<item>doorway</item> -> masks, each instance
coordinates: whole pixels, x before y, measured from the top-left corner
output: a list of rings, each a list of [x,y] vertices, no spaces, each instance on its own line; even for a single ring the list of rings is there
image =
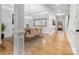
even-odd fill
[[[65,29],[65,15],[59,15],[61,14],[57,15],[56,14],[57,26],[57,31],[64,31]]]

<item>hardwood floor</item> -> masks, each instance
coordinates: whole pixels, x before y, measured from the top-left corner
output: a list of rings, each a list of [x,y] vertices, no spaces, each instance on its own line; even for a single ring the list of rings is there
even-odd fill
[[[66,33],[64,32],[58,31],[60,32],[55,32],[55,33],[49,36],[48,35],[43,38],[41,38],[37,40],[33,40],[29,42],[28,43],[30,44],[25,43],[25,54],[30,55],[72,55],[73,53],[68,40]],[[3,45],[4,47],[4,49],[0,48],[0,55],[12,55],[13,53],[13,44],[11,40],[9,40],[13,38],[6,38]]]
[[[0,55],[12,55],[13,53],[13,47],[12,40],[11,39],[13,38],[8,37],[4,39],[3,43],[3,47],[4,48],[0,47]]]
[[[65,32],[64,32],[58,31],[60,32],[56,32],[50,36],[46,38],[40,39],[41,40],[33,44],[29,44],[31,45],[28,47],[26,47],[25,52],[26,50],[26,54],[39,55],[72,55],[73,54],[72,50],[68,41],[68,39]]]

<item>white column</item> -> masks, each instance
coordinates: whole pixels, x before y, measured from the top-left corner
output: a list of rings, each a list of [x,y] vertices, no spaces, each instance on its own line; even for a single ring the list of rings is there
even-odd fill
[[[14,54],[19,55],[24,54],[24,5],[22,4],[15,4],[14,7]]]
[[[0,5],[0,45],[1,43],[1,3]]]
[[[67,31],[67,30],[68,26],[67,28],[68,22],[68,17],[69,16],[65,15],[65,31]]]

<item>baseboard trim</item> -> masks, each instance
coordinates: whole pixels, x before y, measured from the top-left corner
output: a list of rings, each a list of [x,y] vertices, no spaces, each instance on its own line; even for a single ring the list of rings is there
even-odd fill
[[[74,48],[73,41],[72,39],[71,41],[71,36],[70,38],[68,31],[67,34],[68,40],[69,42],[74,55],[77,55],[76,48]],[[72,33],[72,32],[71,31],[71,33]]]

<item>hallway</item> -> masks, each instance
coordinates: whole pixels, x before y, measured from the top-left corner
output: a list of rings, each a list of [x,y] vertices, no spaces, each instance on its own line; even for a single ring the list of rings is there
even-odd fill
[[[31,44],[28,48],[27,46],[26,49],[25,49],[27,54],[40,55],[53,55],[51,54],[58,55],[72,55],[73,53],[71,48],[67,37],[66,32],[63,32],[60,31],[56,32],[50,36],[39,40],[42,40],[37,42],[39,43],[36,42],[35,44]]]
[[[76,31],[79,31],[79,23],[78,25],[79,21],[79,16],[78,18],[79,14],[79,8],[78,8],[79,6],[75,4],[76,5],[68,4],[58,4],[60,5],[54,4],[21,4],[23,5],[19,4],[13,4],[7,5],[1,4],[0,7],[0,15],[1,13],[0,18],[1,16],[0,25],[1,25],[0,28],[1,28],[0,32],[1,36],[0,41],[1,42],[0,45],[1,46],[0,49],[0,54],[6,55],[10,54],[8,55],[25,55],[23,54],[28,55],[68,55],[79,54],[77,53],[78,47],[78,40]],[[4,49],[1,47],[4,46]],[[12,7],[9,7],[10,6]]]

